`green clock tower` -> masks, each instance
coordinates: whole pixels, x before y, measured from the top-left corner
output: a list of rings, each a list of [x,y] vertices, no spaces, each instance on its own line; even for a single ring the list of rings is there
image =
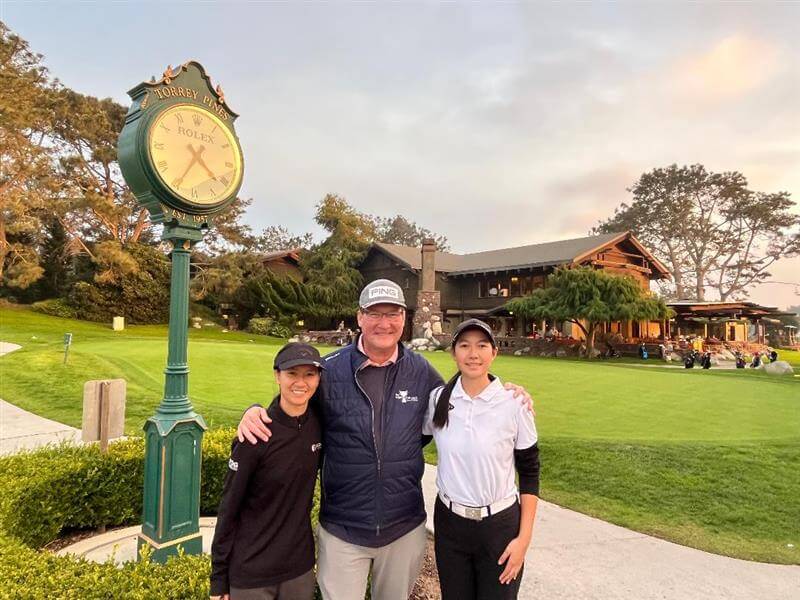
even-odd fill
[[[164,396],[155,413],[144,425],[146,445],[143,520],[138,546],[149,545],[153,559],[162,562],[182,548],[187,553],[201,553],[202,540],[199,530],[201,444],[206,422],[193,409],[188,393],[188,373],[187,349],[188,335],[189,267],[192,247],[213,224],[213,218],[234,200],[241,186],[243,174],[243,156],[233,125],[238,115],[228,107],[220,86],[214,88],[203,67],[191,60],[176,69],[167,68],[160,81],[143,82],[128,92],[132,100],[118,143],[119,164],[126,181],[139,202],[148,209],[152,223],[163,224],[163,239],[171,245],[172,264],[167,366],[165,372]]]

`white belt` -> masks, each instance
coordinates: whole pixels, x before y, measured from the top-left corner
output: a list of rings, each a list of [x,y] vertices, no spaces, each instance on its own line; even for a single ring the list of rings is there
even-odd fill
[[[449,499],[443,492],[439,492],[439,497],[445,506],[454,513],[465,518],[478,521],[493,515],[511,506],[517,502],[517,496],[513,496],[503,500],[498,501],[488,506],[476,507],[472,507],[460,504]]]

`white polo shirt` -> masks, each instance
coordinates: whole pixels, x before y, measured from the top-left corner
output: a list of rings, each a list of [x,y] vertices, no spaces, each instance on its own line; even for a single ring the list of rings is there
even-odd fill
[[[432,424],[437,399],[443,388],[439,387],[431,392],[423,432],[434,437],[438,453],[437,488],[456,503],[472,507],[487,506],[517,494],[514,460],[514,449],[527,449],[537,443],[538,437],[532,414],[526,404],[513,397],[513,391],[506,391],[498,377],[478,395],[471,399],[464,390],[459,377],[451,395],[448,425],[440,430]]]

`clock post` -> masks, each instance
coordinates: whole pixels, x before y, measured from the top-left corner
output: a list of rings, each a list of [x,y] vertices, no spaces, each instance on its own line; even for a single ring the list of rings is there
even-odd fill
[[[222,211],[234,200],[242,182],[243,168],[242,154],[233,126],[237,115],[228,108],[220,86],[214,88],[200,63],[191,61],[174,70],[168,66],[161,80],[142,83],[129,91],[132,101],[118,144],[119,164],[126,181],[139,202],[149,210],[151,222],[163,225],[162,239],[170,244],[172,262],[167,362],[163,397],[155,413],[145,424],[145,467],[142,530],[138,538],[138,547],[149,546],[152,560],[163,562],[181,548],[190,555],[202,552],[202,539],[199,529],[199,510],[202,436],[206,425],[201,415],[194,411],[188,393],[188,319],[190,260],[192,248],[213,224],[213,216]]]

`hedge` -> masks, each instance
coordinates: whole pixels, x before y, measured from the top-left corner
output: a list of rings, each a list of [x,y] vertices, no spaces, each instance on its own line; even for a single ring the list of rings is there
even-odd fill
[[[182,556],[172,558],[164,565],[142,561],[117,568],[113,563],[99,564],[71,556],[61,557],[39,549],[58,537],[62,530],[136,524],[140,522],[142,504],[144,443],[141,437],[110,444],[108,455],[101,454],[97,445],[76,446],[62,445],[0,458],[0,598],[208,598],[210,563],[208,556]],[[201,485],[201,514],[213,516],[218,508],[234,430],[222,429],[204,434]],[[312,519],[316,520],[316,503]]]
[[[77,311],[74,307],[70,305],[63,298],[54,298],[36,302],[32,304],[31,309],[37,312],[52,316],[72,319],[77,318]]]
[[[112,563],[98,564],[72,556],[58,556],[45,551],[34,550],[14,538],[0,537],[0,598],[22,598],[34,600],[75,598],[96,600],[121,599],[168,599],[181,600],[190,598],[207,599],[209,595],[210,559],[206,556],[183,556],[170,558],[165,565],[145,561],[125,564],[122,568],[118,568]]]

